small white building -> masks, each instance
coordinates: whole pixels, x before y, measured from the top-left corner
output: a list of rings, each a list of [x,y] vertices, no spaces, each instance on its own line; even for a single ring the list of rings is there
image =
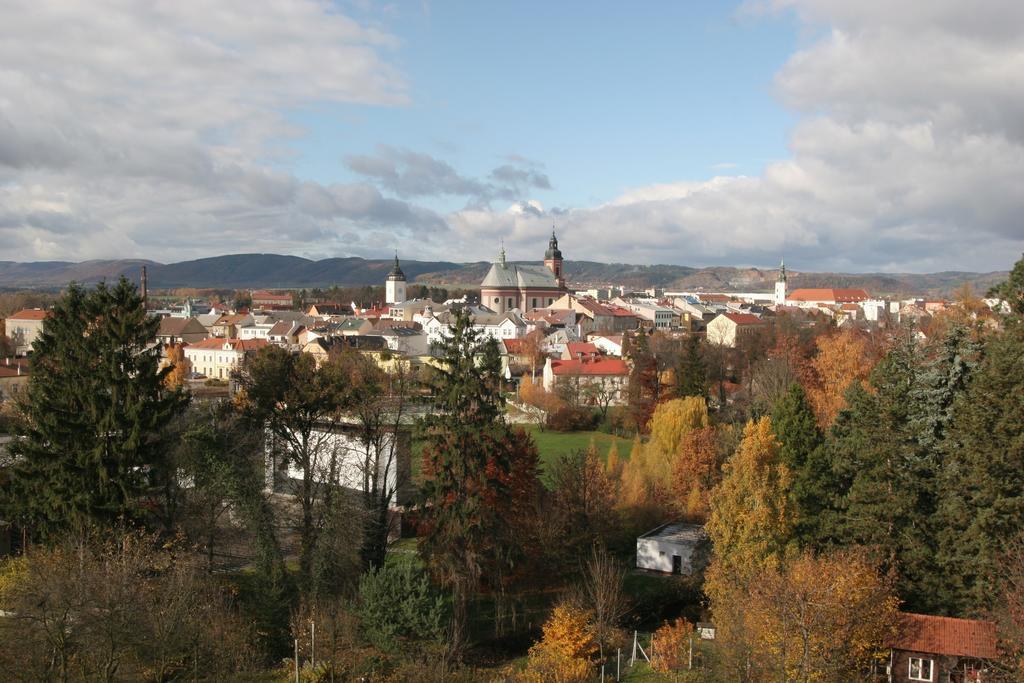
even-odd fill
[[[667,523],[652,530],[637,538],[637,568],[671,574],[684,575],[692,574],[695,570],[695,550],[708,538],[702,525],[683,523]]]

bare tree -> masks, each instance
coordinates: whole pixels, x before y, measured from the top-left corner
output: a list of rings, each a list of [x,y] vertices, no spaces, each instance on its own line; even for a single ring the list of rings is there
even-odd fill
[[[618,627],[622,620],[630,612],[630,604],[624,589],[625,569],[603,546],[595,544],[583,569],[583,574],[574,597],[579,604],[592,613],[594,635],[600,649],[600,655],[604,659],[606,646],[615,641]]]

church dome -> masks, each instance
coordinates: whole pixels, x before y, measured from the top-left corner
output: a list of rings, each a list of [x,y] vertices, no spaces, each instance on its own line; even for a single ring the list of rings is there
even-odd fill
[[[545,260],[551,260],[555,259],[560,260],[562,259],[562,254],[559,249],[557,239],[555,235],[554,228],[549,242],[548,248],[545,253]]]

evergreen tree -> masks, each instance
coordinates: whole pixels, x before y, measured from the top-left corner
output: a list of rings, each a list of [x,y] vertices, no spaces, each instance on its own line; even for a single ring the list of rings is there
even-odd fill
[[[771,421],[776,437],[780,444],[779,452],[781,461],[789,468],[793,479],[789,497],[794,505],[796,520],[795,533],[801,545],[805,545],[815,537],[828,493],[831,474],[827,459],[822,451],[824,439],[802,387],[798,384],[792,384],[787,392],[776,404],[771,415]]]
[[[680,357],[676,373],[676,393],[678,397],[697,396],[707,399],[707,369],[701,348],[701,342],[699,336],[693,335],[687,339],[685,348]]]
[[[1010,308],[1012,316],[1019,317],[1024,316],[1024,258],[1020,258],[1015,264],[1007,280],[989,291],[989,295],[1002,299]]]
[[[966,390],[980,351],[978,343],[972,340],[969,331],[962,326],[954,325],[947,332],[935,354],[924,366],[911,393],[912,410],[909,425],[913,432],[922,456],[931,457],[940,452],[945,440],[948,427],[953,417],[953,407],[958,396]]]
[[[987,342],[984,356],[968,388],[955,403],[953,418],[945,444],[945,460],[941,475],[942,500],[939,515],[944,527],[940,535],[940,560],[949,582],[946,587],[948,610],[952,613],[975,613],[991,606],[996,594],[994,583],[1000,555],[1024,526],[1024,360],[1024,330],[1016,325]]]
[[[59,299],[33,347],[32,375],[20,405],[26,419],[10,449],[16,461],[7,505],[11,514],[35,531],[45,535],[88,524],[108,525],[139,520],[141,497],[153,486],[172,476],[165,464],[164,426],[188,404],[185,394],[167,387],[165,379],[173,368],[159,369],[160,349],[154,342],[160,322],[148,316],[134,286],[122,277],[113,288],[102,283],[90,292],[75,284]]]
[[[625,351],[630,364],[627,411],[631,422],[637,433],[645,432],[659,398],[660,384],[656,358],[651,351],[647,336],[642,330],[628,337],[629,341],[628,347]]]
[[[911,610],[934,610],[940,607],[937,588],[942,578],[935,559],[936,541],[934,518],[937,494],[936,475],[938,468],[937,453],[920,451],[909,421],[914,412],[912,398],[917,386],[918,363],[917,350],[909,339],[889,352],[871,373],[869,391],[854,382],[846,396],[847,407],[837,417],[827,446],[834,479],[832,486],[832,514],[825,514],[821,526],[832,542],[842,545],[865,545],[878,549],[886,565],[898,571],[898,592]]]
[[[450,636],[457,653],[466,642],[469,601],[476,590],[485,568],[499,565],[509,522],[501,513],[499,504],[510,497],[509,485],[516,455],[509,444],[516,444],[502,418],[503,399],[500,393],[500,357],[495,340],[484,337],[473,327],[467,312],[457,312],[450,334],[437,345],[439,367],[432,384],[434,413],[423,420],[421,425],[424,441],[423,523],[427,533],[421,538],[421,549],[432,570],[452,590],[452,625]]]

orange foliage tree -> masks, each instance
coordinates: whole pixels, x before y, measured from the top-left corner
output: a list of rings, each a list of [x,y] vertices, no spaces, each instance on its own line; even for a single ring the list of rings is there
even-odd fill
[[[527,668],[518,679],[524,682],[582,683],[592,679],[594,671],[594,657],[599,649],[593,635],[591,616],[586,610],[566,603],[556,606],[552,614],[542,627],[543,637],[541,641],[530,648]]]
[[[839,411],[845,407],[845,393],[853,382],[865,380],[872,368],[869,344],[862,334],[853,330],[844,330],[839,333],[820,337],[816,340],[817,352],[811,361],[805,389],[820,426],[825,429],[831,425]]]
[[[893,577],[880,572],[876,563],[860,548],[817,557],[808,552],[786,559],[775,567],[738,581],[713,596],[711,606],[722,642],[721,651],[731,660],[723,663],[736,671],[752,665],[755,679],[805,681],[847,680],[853,672],[866,671],[895,631],[899,601],[894,592]],[[745,647],[733,647],[739,639]]]
[[[678,454],[673,463],[671,486],[675,504],[688,519],[695,521],[705,521],[710,508],[710,493],[722,478],[723,451],[718,427],[707,426],[690,432],[683,438]]]
[[[184,385],[188,376],[191,371],[191,362],[185,357],[183,344],[170,344],[167,349],[167,363],[172,366],[172,370],[165,378],[166,385],[170,388],[178,388]]]
[[[662,672],[680,671],[688,667],[689,661],[691,642],[694,632],[694,626],[683,618],[677,618],[673,623],[666,623],[655,631],[652,638],[652,644],[651,665],[654,670]]]

